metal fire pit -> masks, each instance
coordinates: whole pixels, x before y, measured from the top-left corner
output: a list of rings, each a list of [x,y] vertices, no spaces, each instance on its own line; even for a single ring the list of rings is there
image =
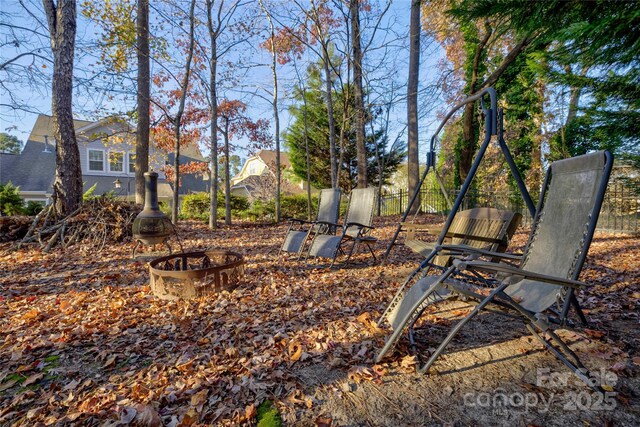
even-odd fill
[[[157,297],[167,300],[191,299],[226,290],[231,290],[238,286],[244,272],[244,262],[242,256],[235,252],[220,250],[211,250],[204,252],[195,252],[175,254],[157,258],[149,263],[150,279],[150,285],[153,292]]]

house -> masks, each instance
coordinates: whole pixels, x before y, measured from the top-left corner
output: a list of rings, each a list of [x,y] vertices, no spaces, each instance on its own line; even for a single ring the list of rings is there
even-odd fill
[[[273,150],[260,150],[259,152],[248,158],[237,175],[231,178],[231,192],[236,195],[246,197],[250,199],[268,199],[272,198],[275,190],[275,178],[276,152]],[[283,194],[297,194],[306,193],[307,186],[306,182],[295,176],[287,153],[280,152],[280,162],[282,173],[281,190]]]
[[[122,198],[133,198],[135,191],[135,130],[127,122],[111,117],[95,122],[80,120],[74,120],[82,170],[83,191],[87,191],[95,185],[93,195],[101,195],[111,192]],[[48,202],[52,195],[52,187],[55,176],[55,143],[52,117],[45,115],[39,115],[21,154],[0,154],[0,183],[10,182],[19,188],[20,195],[26,201]],[[159,172],[158,188],[160,200],[172,200],[173,189],[161,171],[164,164],[173,161],[173,156],[165,154],[150,147],[150,168]],[[204,178],[186,174],[182,179],[180,194],[196,191],[207,191],[207,182]],[[180,155],[181,163],[204,160],[197,147],[189,147]]]

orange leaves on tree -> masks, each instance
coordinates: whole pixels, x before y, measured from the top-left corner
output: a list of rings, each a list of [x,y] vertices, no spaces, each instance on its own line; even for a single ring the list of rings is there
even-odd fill
[[[300,59],[305,50],[302,33],[296,32],[290,27],[283,27],[278,30],[272,38],[271,36],[260,45],[260,47],[273,53],[274,49],[277,54],[278,63],[283,65],[288,63],[294,59]]]

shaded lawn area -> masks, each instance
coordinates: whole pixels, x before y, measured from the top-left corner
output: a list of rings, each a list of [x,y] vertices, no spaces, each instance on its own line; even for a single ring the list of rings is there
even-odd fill
[[[29,249],[14,251],[9,243],[0,246],[0,425],[219,425],[256,424],[256,408],[267,399],[275,403],[286,425],[566,425],[580,422],[586,425],[639,425],[639,378],[640,237],[597,233],[581,278],[593,285],[579,295],[591,324],[589,329],[562,333],[589,368],[616,375],[613,399],[602,402],[518,324],[492,315],[484,315],[464,329],[459,341],[436,363],[430,376],[415,374],[415,357],[408,356],[406,338],[382,365],[372,364],[388,330],[375,328],[375,322],[400,283],[421,259],[402,246],[394,250],[387,266],[362,265],[330,270],[276,258],[287,226],[240,224],[210,233],[202,223],[184,222],[179,226],[185,250],[214,248],[238,251],[246,258],[245,280],[236,290],[195,300],[170,302],[157,299],[150,293],[145,263],[129,260],[132,244],[114,245],[99,253],[82,246],[48,254]],[[468,305],[455,301],[428,313],[419,335],[426,351],[436,346],[453,319],[468,312]],[[377,218],[378,255],[382,254],[392,235],[399,217]],[[568,384],[537,384],[541,373],[567,379]],[[527,230],[519,230],[513,242],[514,248],[523,247]],[[506,397],[505,405],[494,404],[499,394]],[[432,216],[429,222],[442,222],[445,218]],[[363,252],[357,261],[370,262]]]

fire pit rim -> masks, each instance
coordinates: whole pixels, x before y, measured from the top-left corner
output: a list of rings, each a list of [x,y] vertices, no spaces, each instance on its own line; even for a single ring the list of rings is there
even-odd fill
[[[157,258],[149,262],[149,268],[151,273],[155,273],[159,275],[178,279],[191,278],[203,278],[214,272],[221,270],[225,270],[241,266],[244,262],[242,255],[236,252],[226,250],[210,249],[212,250],[189,252],[171,254]],[[166,270],[155,268],[159,263],[179,258],[200,258],[205,256],[209,257],[216,256],[232,256],[236,260],[223,264],[214,264],[208,267],[189,270]]]

